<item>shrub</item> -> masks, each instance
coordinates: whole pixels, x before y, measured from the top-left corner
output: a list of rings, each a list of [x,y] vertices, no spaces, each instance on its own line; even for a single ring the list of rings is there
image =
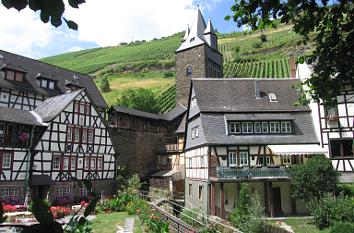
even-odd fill
[[[110,84],[107,78],[108,77],[103,77],[101,80],[100,88],[102,92],[107,92],[111,91]]]
[[[354,184],[341,184],[337,185],[336,193],[337,197],[339,194],[344,194],[342,195],[347,196],[354,197]]]
[[[333,193],[335,192],[338,180],[338,172],[335,171],[330,160],[329,160],[323,155],[317,155],[310,158],[305,164],[295,166],[294,165],[290,171],[292,179],[291,185],[292,195],[295,199],[301,200],[305,203],[311,205],[311,201],[318,199],[322,196],[327,193]]]
[[[354,224],[349,223],[337,222],[332,226],[332,227],[330,232],[333,233],[353,233],[354,231]]]
[[[249,192],[248,184],[242,184],[240,192],[239,200],[237,201],[236,206],[234,210],[230,216],[230,220],[237,228],[246,233],[262,233],[265,225],[263,218],[264,213],[264,209],[261,204],[258,194],[251,196]]]
[[[50,210],[54,219],[59,219],[71,214],[71,209],[61,206],[54,206],[50,207]]]
[[[267,36],[265,34],[261,34],[263,35],[260,35],[261,42],[263,43],[267,41]]]
[[[333,225],[336,222],[354,222],[354,204],[352,199],[348,197],[341,195],[337,197],[329,193],[328,193],[316,201],[316,203],[311,210],[311,213],[314,217],[314,222],[316,226],[320,229],[326,228]]]
[[[260,42],[256,42],[252,44],[252,47],[256,49],[261,48],[262,47],[262,43]]]

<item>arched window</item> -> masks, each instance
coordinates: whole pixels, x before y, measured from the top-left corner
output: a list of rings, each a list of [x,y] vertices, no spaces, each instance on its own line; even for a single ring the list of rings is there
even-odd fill
[[[192,69],[191,65],[190,67],[189,65],[186,70],[186,75],[187,77],[191,77],[193,72]]]

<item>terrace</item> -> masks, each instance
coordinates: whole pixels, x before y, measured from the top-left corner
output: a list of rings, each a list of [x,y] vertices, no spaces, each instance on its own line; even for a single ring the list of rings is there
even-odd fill
[[[218,167],[216,169],[216,175],[215,173],[217,179],[230,180],[253,180],[276,179],[290,179],[289,169],[288,167],[280,166],[276,166],[272,167]]]

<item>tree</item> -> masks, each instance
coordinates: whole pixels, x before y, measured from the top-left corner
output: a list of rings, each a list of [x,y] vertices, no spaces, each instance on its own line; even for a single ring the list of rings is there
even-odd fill
[[[324,155],[317,155],[310,158],[305,164],[299,165],[292,167],[290,171],[291,175],[291,184],[292,196],[297,199],[303,200],[306,204],[311,205],[311,201],[313,201],[320,198],[327,193],[335,193],[338,180],[338,172],[335,171],[330,160],[326,159]]]
[[[107,78],[108,77],[104,77],[101,79],[100,88],[102,92],[107,92],[111,91],[110,84]]]
[[[139,89],[129,89],[123,92],[120,96],[117,101],[117,105],[139,110],[149,112],[156,113],[158,112],[157,103],[153,92],[149,89],[137,88]]]
[[[299,62],[305,61],[312,64],[314,69],[310,78],[304,82],[311,88],[307,92],[312,99],[318,102],[322,99],[326,103],[330,105],[334,104],[336,98],[345,87],[345,85],[350,85],[354,87],[354,9],[353,0],[330,1],[326,0],[317,1],[309,0],[299,0],[287,1],[275,0],[271,1],[255,0],[235,0],[235,4],[231,8],[233,15],[224,17],[226,20],[233,19],[239,27],[246,25],[250,26],[253,30],[262,29],[275,26],[274,19],[279,19],[283,23],[292,23],[294,26],[294,31],[304,37],[304,44],[312,38],[311,33],[313,33],[313,40],[315,47],[311,55],[302,57]]]
[[[6,0],[1,0],[3,7],[4,5],[7,9],[14,8],[19,11],[24,10],[28,5],[31,10],[36,12],[40,10],[40,17],[42,22],[46,23],[50,22],[53,26],[58,27],[62,24],[63,19],[67,25],[70,29],[77,30],[78,26],[74,21],[68,20],[62,16],[66,8],[65,7],[64,0]],[[85,3],[85,0],[68,0],[68,4],[73,8],[78,8],[80,4]]]

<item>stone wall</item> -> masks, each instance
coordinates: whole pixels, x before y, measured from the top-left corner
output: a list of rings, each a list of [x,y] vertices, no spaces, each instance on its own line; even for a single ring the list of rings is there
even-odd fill
[[[206,75],[206,70],[205,57],[206,59],[205,50],[205,45],[202,45],[186,50],[176,53],[176,103],[182,105],[187,106],[188,99],[190,87],[191,78],[204,78]],[[186,76],[186,70],[188,66],[192,66],[192,75],[189,77]]]
[[[155,134],[144,131],[137,131],[111,128],[112,141],[117,147],[119,151],[119,157],[118,166],[126,166],[131,174],[138,173],[143,180],[147,180],[147,176],[156,171],[157,167],[157,162],[156,149],[159,147],[157,146],[162,144],[164,139],[165,138],[163,134]]]

